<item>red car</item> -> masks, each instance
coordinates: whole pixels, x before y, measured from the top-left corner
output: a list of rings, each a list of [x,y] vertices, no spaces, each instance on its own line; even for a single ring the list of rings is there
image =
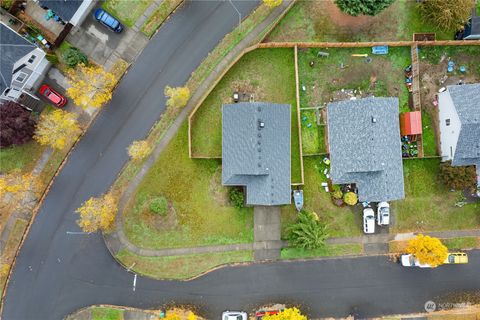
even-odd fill
[[[57,107],[61,108],[62,107],[67,103],[67,99],[63,96],[57,92],[47,84],[45,84],[40,87],[39,92],[40,94],[46,98],[51,102]]]

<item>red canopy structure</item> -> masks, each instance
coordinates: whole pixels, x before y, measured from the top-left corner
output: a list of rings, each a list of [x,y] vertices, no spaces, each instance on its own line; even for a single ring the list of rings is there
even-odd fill
[[[404,136],[409,135],[415,135],[422,134],[422,129],[421,112],[419,111],[415,111],[413,112],[409,112],[401,114],[400,121],[401,136],[402,135]]]

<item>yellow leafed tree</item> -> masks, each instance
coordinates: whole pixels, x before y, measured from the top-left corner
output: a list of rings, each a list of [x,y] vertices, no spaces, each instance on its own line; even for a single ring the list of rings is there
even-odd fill
[[[77,223],[83,231],[88,233],[95,232],[99,230],[104,231],[108,231],[114,220],[118,209],[117,206],[116,199],[109,193],[99,198],[91,198],[83,203],[81,207],[75,211],[81,216]]]
[[[292,308],[287,308],[280,312],[274,315],[267,315],[263,317],[263,320],[307,320],[306,316],[301,314],[300,310],[294,307]]]
[[[167,320],[182,320],[180,316],[177,313],[173,312],[167,312],[167,313],[164,319]]]
[[[190,92],[188,88],[189,87],[179,87],[173,88],[169,86],[165,86],[165,95],[168,99],[166,103],[167,107],[171,107],[182,108],[186,105],[190,97]]]
[[[263,0],[263,3],[269,7],[272,8],[279,6],[282,2],[284,0]]]
[[[91,65],[93,66],[85,66],[84,64],[80,64],[73,70],[69,71],[68,76],[68,80],[71,87],[67,89],[67,95],[73,99],[76,105],[80,106],[85,109],[89,107],[93,107],[97,108],[100,107],[111,99],[113,90],[116,83],[116,79],[114,75],[105,71],[102,67]]]
[[[63,149],[67,143],[72,141],[80,134],[81,130],[76,120],[77,116],[74,114],[57,109],[41,116],[36,128],[34,139],[43,145],[47,145],[56,149]]]
[[[143,159],[149,155],[151,151],[151,148],[149,143],[145,140],[140,140],[142,141],[133,141],[133,143],[129,146],[128,151],[129,156],[135,161],[139,161]]]
[[[441,241],[437,238],[426,236],[419,234],[413,239],[409,241],[406,251],[410,254],[414,255],[418,261],[422,264],[427,264],[433,267],[443,264],[448,255],[448,251],[447,247],[443,245]]]

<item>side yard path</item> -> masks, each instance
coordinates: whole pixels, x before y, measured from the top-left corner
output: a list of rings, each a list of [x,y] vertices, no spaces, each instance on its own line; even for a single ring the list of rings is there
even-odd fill
[[[236,250],[240,251],[253,249],[254,244],[247,244],[220,246],[206,246],[193,248],[150,250],[140,248],[132,244],[128,239],[123,229],[123,210],[127,202],[133,194],[146,174],[175,135],[192,110],[202,98],[211,85],[216,81],[219,76],[241,52],[252,45],[265,31],[271,24],[287,10],[293,0],[289,1],[285,1],[278,7],[273,10],[267,18],[258,25],[223,58],[223,59],[210,73],[198,88],[192,95],[187,105],[181,112],[175,121],[165,133],[147,160],[138,174],[130,183],[120,199],[118,207],[119,209],[115,223],[115,229],[112,233],[104,234],[106,244],[114,257],[123,249],[127,249],[133,253],[140,255],[153,256],[165,256],[175,254],[187,254],[211,252],[220,252]]]

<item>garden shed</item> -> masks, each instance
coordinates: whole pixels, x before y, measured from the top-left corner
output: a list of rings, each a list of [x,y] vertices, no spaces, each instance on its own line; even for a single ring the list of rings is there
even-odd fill
[[[401,114],[400,121],[400,127],[401,135],[404,136],[409,136],[418,135],[422,134],[422,127],[421,112],[419,111],[414,111],[412,112],[408,112]]]

